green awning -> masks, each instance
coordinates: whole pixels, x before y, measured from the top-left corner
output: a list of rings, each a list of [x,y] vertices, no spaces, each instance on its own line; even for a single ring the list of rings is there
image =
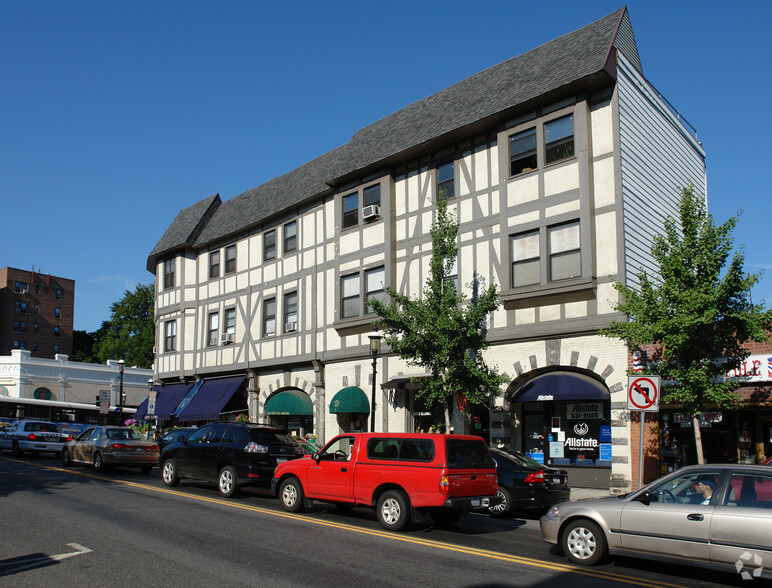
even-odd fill
[[[350,386],[340,390],[333,398],[330,403],[330,413],[370,413],[370,404],[365,393],[358,387],[354,386]]]
[[[304,392],[297,390],[288,390],[274,395],[266,401],[265,410],[266,416],[279,416],[283,415],[302,416],[313,416],[313,405],[309,396]]]

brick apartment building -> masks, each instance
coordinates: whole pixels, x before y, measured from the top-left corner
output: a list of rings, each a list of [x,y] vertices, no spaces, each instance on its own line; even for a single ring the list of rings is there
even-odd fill
[[[7,267],[0,269],[0,355],[9,356],[13,349],[29,350],[32,357],[47,358],[53,359],[56,354],[72,355],[73,349],[74,296],[75,284],[74,280],[36,272]]]

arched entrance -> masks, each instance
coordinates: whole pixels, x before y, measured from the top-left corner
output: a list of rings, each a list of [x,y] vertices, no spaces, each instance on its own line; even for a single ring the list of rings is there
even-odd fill
[[[272,425],[286,429],[295,436],[301,437],[313,432],[313,404],[308,394],[298,389],[285,389],[274,394],[265,403],[265,414]]]

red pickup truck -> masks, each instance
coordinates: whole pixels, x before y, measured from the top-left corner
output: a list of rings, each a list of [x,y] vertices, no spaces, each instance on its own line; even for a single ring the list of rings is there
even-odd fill
[[[311,505],[313,499],[347,506],[364,505],[375,508],[378,521],[387,530],[400,531],[409,521],[419,522],[427,510],[437,524],[448,525],[455,523],[463,513],[476,508],[492,506],[497,502],[497,479],[496,466],[483,439],[474,436],[429,434],[360,433],[339,435],[311,456],[280,464],[275,471],[271,486],[285,511],[296,512]]]

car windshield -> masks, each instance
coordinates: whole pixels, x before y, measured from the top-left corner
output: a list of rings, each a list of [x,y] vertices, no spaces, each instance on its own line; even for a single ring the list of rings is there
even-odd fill
[[[109,429],[105,432],[109,440],[141,440],[142,438],[139,433],[131,429]]]

